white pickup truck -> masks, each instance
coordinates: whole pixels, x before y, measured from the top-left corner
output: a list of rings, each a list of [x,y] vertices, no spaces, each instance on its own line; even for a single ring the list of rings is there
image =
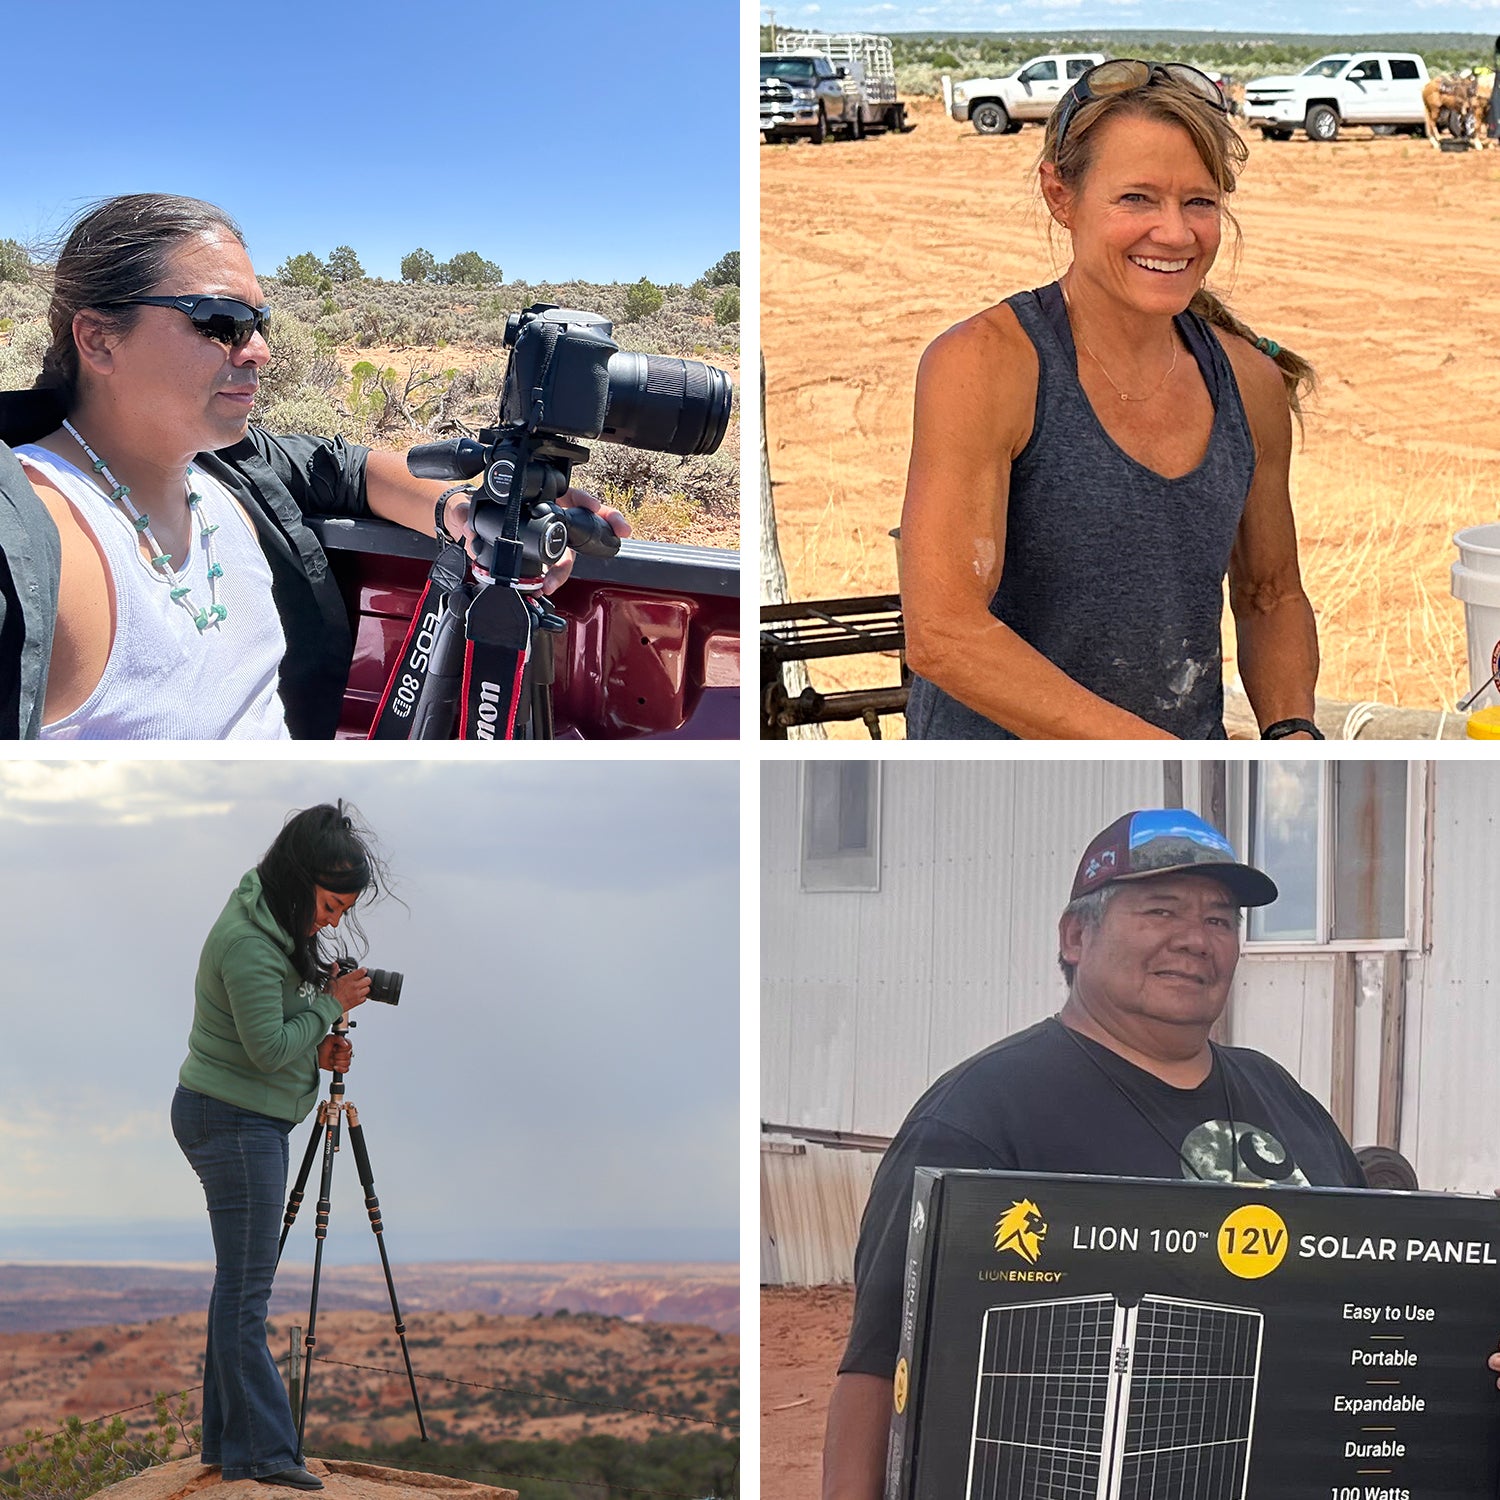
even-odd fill
[[[947,107],[956,121],[972,123],[976,131],[983,134],[1015,133],[1026,120],[1044,124],[1060,97],[1080,75],[1106,60],[1102,54],[1051,54],[1031,59],[1004,77],[966,79],[952,85]]]
[[[1246,85],[1245,114],[1248,123],[1259,127],[1266,139],[1288,140],[1299,127],[1314,141],[1335,141],[1343,124],[1389,127],[1424,126],[1426,117],[1421,92],[1429,77],[1423,57],[1413,54],[1374,52],[1347,52],[1321,58],[1297,75],[1275,76],[1254,80]]]

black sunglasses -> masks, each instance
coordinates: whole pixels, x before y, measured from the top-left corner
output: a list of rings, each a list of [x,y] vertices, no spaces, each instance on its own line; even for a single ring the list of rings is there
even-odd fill
[[[1080,108],[1091,99],[1113,96],[1146,87],[1161,80],[1169,80],[1185,86],[1226,115],[1230,109],[1218,85],[1200,70],[1181,63],[1160,63],[1134,59],[1115,59],[1092,67],[1080,76],[1057,106],[1055,112],[1057,124],[1053,154],[1054,159],[1060,151],[1069,125]]]
[[[100,306],[104,308],[134,305],[146,305],[173,308],[185,314],[199,333],[232,349],[242,348],[258,333],[267,336],[272,309],[267,305],[256,308],[238,299],[206,294],[193,296],[143,296],[117,300]]]

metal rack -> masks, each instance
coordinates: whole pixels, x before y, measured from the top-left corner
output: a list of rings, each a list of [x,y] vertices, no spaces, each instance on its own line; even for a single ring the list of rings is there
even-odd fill
[[[899,594],[880,595],[764,606],[762,610],[761,649],[762,738],[786,738],[790,726],[833,721],[863,720],[873,738],[881,738],[880,715],[905,711],[909,675],[904,658],[904,627]],[[786,691],[783,668],[790,663],[883,652],[900,654],[900,686],[824,693],[809,686],[794,697]]]

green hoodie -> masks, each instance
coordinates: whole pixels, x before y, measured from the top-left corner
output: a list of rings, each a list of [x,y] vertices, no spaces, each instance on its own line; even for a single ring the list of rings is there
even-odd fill
[[[300,978],[292,964],[293,942],[268,909],[257,870],[245,875],[207,936],[195,981],[195,1009],[187,1059],[178,1074],[183,1087],[248,1110],[297,1123],[311,1111],[319,1094],[316,1046],[342,1013],[338,1001]]]

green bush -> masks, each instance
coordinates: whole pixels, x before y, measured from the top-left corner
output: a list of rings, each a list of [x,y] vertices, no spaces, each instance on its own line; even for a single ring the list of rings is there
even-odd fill
[[[738,286],[740,275],[740,255],[738,251],[732,251],[727,253],[704,274],[703,280],[713,286]]]
[[[721,326],[738,322],[740,313],[740,299],[738,286],[733,286],[723,291],[713,304],[713,315],[715,323]]]
[[[15,239],[0,239],[0,282],[13,282],[24,283],[30,281],[31,271],[30,257],[25,247]]]
[[[665,301],[663,292],[644,276],[627,290],[624,301],[625,321],[636,322],[659,311]]]
[[[48,1437],[41,1428],[27,1431],[19,1443],[6,1447],[0,1457],[9,1468],[0,1477],[0,1495],[18,1497],[22,1500],[81,1500],[172,1457],[183,1441],[193,1450],[201,1440],[201,1427],[186,1428],[187,1397],[179,1396],[175,1404],[159,1393],[155,1399],[153,1426],[142,1436],[130,1434],[122,1417],[116,1416],[107,1425],[100,1421],[84,1424],[78,1417],[69,1418],[61,1430]]]
[[[271,359],[261,372],[258,408],[263,410],[295,394],[308,379],[314,362],[319,353],[318,342],[312,328],[294,318],[280,317],[273,321],[269,343]]]
[[[319,288],[329,275],[322,261],[310,251],[290,257],[282,263],[275,273],[278,279],[299,287]]]
[[[471,250],[457,255],[451,260],[435,267],[433,275],[440,284],[484,287],[498,285],[504,279],[500,267]]]
[[[400,264],[400,277],[405,282],[423,283],[432,280],[436,267],[435,257],[428,251],[419,247],[404,257]]]
[[[354,250],[345,244],[337,247],[330,253],[326,268],[327,275],[335,282],[349,282],[363,280],[365,274]]]

